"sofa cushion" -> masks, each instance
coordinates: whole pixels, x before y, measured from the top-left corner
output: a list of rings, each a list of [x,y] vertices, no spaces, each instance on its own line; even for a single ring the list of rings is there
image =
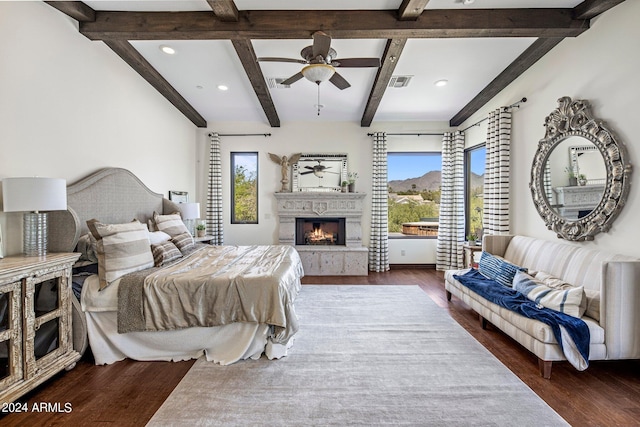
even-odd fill
[[[515,265],[505,260],[504,258],[490,254],[487,252],[483,251],[479,263],[479,272],[485,276],[496,281],[502,285],[510,287],[512,286],[513,278],[517,271],[522,271],[527,272],[526,268]]]
[[[535,278],[523,272],[519,271],[515,274],[513,281],[513,287],[528,298],[544,307],[570,315],[578,318],[582,317],[586,308],[586,296],[582,287],[575,287],[543,272],[539,272]]]

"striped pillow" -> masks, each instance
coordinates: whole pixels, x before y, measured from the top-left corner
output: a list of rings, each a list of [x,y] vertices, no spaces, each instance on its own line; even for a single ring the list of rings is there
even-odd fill
[[[553,288],[546,285],[542,281],[531,276],[523,272],[519,271],[514,275],[513,288],[522,293],[529,299],[544,307],[567,314],[568,315],[579,318],[583,316],[586,306],[586,297],[583,287],[575,287],[565,283],[563,287]]]
[[[181,218],[181,214],[177,213],[166,215],[160,215],[156,212],[154,212],[153,217],[156,226],[158,230],[166,233],[173,237],[177,236],[183,233],[190,233]]]
[[[182,253],[186,250],[194,246],[194,241],[193,237],[189,232],[185,232],[172,238],[171,241]]]
[[[182,254],[178,248],[170,241],[166,241],[158,244],[152,244],[151,248],[153,255],[154,261],[154,265],[157,267],[161,266],[166,263],[182,257]]]
[[[93,218],[87,222],[88,228],[97,241],[98,265],[98,272],[101,290],[120,277],[126,274],[155,266],[149,240],[147,226],[136,220],[123,224],[103,224]]]
[[[489,278],[492,279],[505,286],[512,287],[513,278],[517,271],[522,271],[526,272],[527,268],[522,267],[509,263],[501,257],[493,255],[483,250],[479,263],[478,269],[480,273]]]

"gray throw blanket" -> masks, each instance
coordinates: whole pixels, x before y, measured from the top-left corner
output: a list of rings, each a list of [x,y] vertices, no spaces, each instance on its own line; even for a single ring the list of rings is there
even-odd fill
[[[121,279],[118,290],[118,332],[171,330],[197,326],[217,326],[237,322],[255,322],[274,326],[274,342],[284,344],[297,332],[298,326],[293,303],[300,289],[300,282],[303,272],[298,253],[290,246],[221,246],[199,245],[181,259],[166,266],[153,268],[126,275]]]

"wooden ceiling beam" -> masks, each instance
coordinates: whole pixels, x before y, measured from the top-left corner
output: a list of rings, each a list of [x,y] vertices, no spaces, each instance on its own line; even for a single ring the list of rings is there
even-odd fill
[[[586,0],[573,8],[573,15],[574,19],[582,19],[587,20],[593,18],[598,15],[621,3],[626,0]]]
[[[403,1],[398,11],[398,20],[414,20],[418,19],[424,10],[430,0],[403,0]]]
[[[238,22],[223,22],[211,11],[183,12],[123,12],[97,11],[95,22],[80,22],[80,32],[92,40],[197,40],[228,39],[307,39],[317,30],[325,31],[335,38],[441,38],[476,37],[575,37],[589,28],[588,21],[572,19],[572,9],[435,9],[413,21],[398,21],[397,10],[281,10],[239,11]]]
[[[378,71],[361,120],[361,126],[366,128],[370,126],[398,62],[400,56],[404,48],[407,39],[390,39],[387,42],[382,59],[382,64]]]
[[[91,22],[95,20],[95,11],[90,7],[84,3],[80,1],[44,1],[49,5],[54,8],[64,13],[74,19],[80,22]]]
[[[450,126],[455,127],[460,125],[483,106],[536,62],[563,40],[563,38],[548,38],[544,39],[538,39],[517,58],[461,110],[450,120]]]
[[[172,104],[197,126],[203,128],[207,127],[207,122],[151,65],[129,42],[125,40],[121,41],[117,40],[109,40],[104,42],[109,47],[159,92]]]
[[[263,74],[258,64],[254,49],[250,40],[242,39],[233,39],[232,43],[244,68],[247,75],[252,85],[256,95],[262,107],[269,122],[272,127],[280,127],[280,121]]]
[[[214,13],[221,21],[228,22],[238,22],[238,11],[236,6],[233,0],[207,0],[207,2],[210,6]]]

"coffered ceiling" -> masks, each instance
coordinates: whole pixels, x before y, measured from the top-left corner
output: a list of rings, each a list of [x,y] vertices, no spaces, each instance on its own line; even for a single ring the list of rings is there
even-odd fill
[[[293,121],[353,121],[367,127],[374,121],[449,121],[452,127],[458,125],[566,37],[575,37],[589,29],[590,19],[625,0],[295,0],[256,0],[110,1],[93,0],[84,2],[48,1],[49,5],[79,21],[79,31],[89,39],[105,43],[197,126],[206,127],[208,123],[231,121],[263,121],[274,127]],[[258,62],[256,58],[273,57],[300,59],[300,51],[313,43],[312,34],[320,30],[332,37],[331,47],[337,51],[337,58],[375,57],[381,60],[381,68],[336,68],[351,86],[343,91],[329,82],[315,84],[304,78],[286,87],[275,83],[298,73],[305,65],[293,62]],[[390,82],[410,78],[407,87],[389,87]],[[164,46],[172,47],[176,52],[171,55],[160,50]],[[435,86],[441,80],[447,80],[446,86]]]

